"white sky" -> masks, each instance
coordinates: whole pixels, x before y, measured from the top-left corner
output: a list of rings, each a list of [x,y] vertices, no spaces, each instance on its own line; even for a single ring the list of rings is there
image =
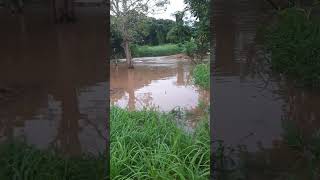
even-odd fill
[[[167,5],[167,8],[165,12],[160,14],[149,15],[152,17],[154,17],[158,19],[168,19],[175,20],[175,17],[171,15],[177,11],[182,11],[185,7],[186,5],[184,4],[184,0],[170,0],[170,4]]]

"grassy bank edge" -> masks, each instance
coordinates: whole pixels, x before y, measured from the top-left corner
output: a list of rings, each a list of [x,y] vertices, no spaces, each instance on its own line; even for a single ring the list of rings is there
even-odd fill
[[[210,144],[208,119],[204,120],[199,126],[194,134],[189,134],[178,127],[172,114],[168,113],[162,113],[158,111],[150,109],[146,109],[139,111],[129,111],[116,107],[112,107],[111,110],[111,162],[111,179],[152,179],[156,178],[161,179],[208,179],[209,175],[210,161]]]

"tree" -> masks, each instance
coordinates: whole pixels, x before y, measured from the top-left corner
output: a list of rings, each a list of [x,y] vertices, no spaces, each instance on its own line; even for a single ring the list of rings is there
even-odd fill
[[[197,53],[200,57],[201,60],[208,51],[209,49],[209,35],[210,31],[209,26],[210,28],[209,10],[210,4],[210,0],[184,0],[187,5],[187,9],[190,10],[194,17],[196,17],[198,21],[195,24],[195,42],[197,46]]]
[[[136,25],[132,22],[139,20],[139,19],[142,15],[146,15],[151,13],[155,13],[156,9],[158,12],[162,10],[162,8],[165,8],[168,3],[168,0],[111,0],[111,15],[114,16],[116,23],[115,23],[117,28],[121,34],[123,41],[123,46],[125,53],[126,59],[128,66],[128,68],[133,68],[132,58],[130,48],[130,44],[132,40],[134,32],[133,29]]]
[[[178,11],[173,15],[175,15],[176,21],[175,26],[169,31],[167,35],[167,39],[171,42],[177,43],[184,43],[184,41],[189,40],[191,36],[191,28],[185,25],[183,19],[185,15],[185,11]]]

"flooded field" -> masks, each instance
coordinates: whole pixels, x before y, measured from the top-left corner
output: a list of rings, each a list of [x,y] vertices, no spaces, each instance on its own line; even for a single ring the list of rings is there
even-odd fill
[[[91,153],[96,154],[105,150],[106,146],[106,135],[107,81],[106,50],[106,44],[102,39],[106,37],[104,12],[95,8],[77,8],[78,23],[72,24],[53,24],[52,15],[44,8],[25,9],[24,15],[12,15],[4,9],[0,9],[0,20],[1,24],[0,35],[1,42],[0,47],[0,140],[22,139],[26,142],[39,148],[55,148],[67,155],[78,155],[82,153]]]
[[[201,89],[193,85],[191,74],[192,71],[190,62],[186,59],[177,58],[177,56],[167,56],[163,57],[157,57],[139,58],[135,59],[135,69],[128,69],[126,64],[111,65],[110,70],[110,81],[111,91],[110,96],[111,104],[132,110],[138,110],[144,108],[156,108],[162,111],[170,111],[178,107],[184,110],[195,112],[199,111],[198,106],[200,101],[208,103],[209,99],[209,92]]]
[[[303,155],[291,150],[285,143],[291,141],[290,133],[296,131],[309,136],[320,128],[320,92],[296,88],[289,82],[279,75],[271,72],[265,58],[267,54],[261,50],[261,46],[257,41],[257,28],[262,25],[262,22],[268,22],[268,15],[275,13],[270,11],[270,6],[261,2],[252,0],[236,1],[231,1],[216,0],[214,4],[213,17],[213,40],[215,56],[213,58],[214,63],[213,82],[213,108],[214,136],[215,140],[222,139],[227,146],[241,147],[250,153],[245,156],[249,159],[246,163],[246,179],[271,179],[276,178],[284,179],[290,175],[294,174],[303,179],[307,177],[308,171],[304,168],[309,167],[304,160],[308,159],[308,155]],[[297,128],[292,129],[286,125],[291,124]],[[290,169],[300,167],[299,171]]]

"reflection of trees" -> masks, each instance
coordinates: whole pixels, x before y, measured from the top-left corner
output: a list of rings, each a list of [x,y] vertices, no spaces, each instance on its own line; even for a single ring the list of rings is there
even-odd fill
[[[237,65],[234,61],[234,57],[235,35],[235,28],[236,28],[234,20],[232,4],[228,2],[215,1],[214,5],[215,9],[223,9],[223,11],[218,11],[213,17],[213,27],[215,36],[215,61],[216,59],[215,65],[219,72],[234,74],[234,73],[238,74],[238,70]]]
[[[130,70],[128,70],[128,93],[129,95],[128,106],[130,110],[134,110],[135,108],[135,97],[134,82],[135,84],[134,77],[134,73],[132,69]]]
[[[229,180],[237,178],[248,180],[254,180],[259,179],[263,180],[274,179],[319,179],[319,164],[320,160],[318,155],[319,148],[315,145],[319,143],[311,144],[312,140],[311,138],[299,133],[299,127],[292,123],[288,124],[284,124],[283,128],[284,132],[281,140],[273,140],[273,146],[269,148],[263,147],[263,145],[258,143],[259,150],[253,152],[249,152],[244,145],[240,145],[237,147],[228,147],[223,145],[218,148],[222,152],[224,152],[214,156],[217,158],[217,176],[224,179]],[[319,141],[319,136],[314,140]]]
[[[177,86],[186,86],[191,81],[189,72],[185,72],[188,70],[188,65],[181,62],[177,62],[173,64],[164,65],[160,63],[158,65],[157,63],[151,64],[145,63],[142,65],[136,65],[135,69],[129,70],[122,64],[115,66],[111,68],[111,104],[122,102],[124,97],[128,96],[128,105],[129,109],[133,109],[137,106],[145,106],[152,105],[152,98],[151,94],[145,93],[143,98],[141,94],[134,93],[142,89],[140,88],[146,87],[154,81],[169,78],[176,78],[176,82],[172,82]]]
[[[216,168],[221,172],[223,169],[225,176],[216,179],[240,179],[253,180],[258,179],[262,180],[266,179],[287,179],[291,176],[297,179],[307,179],[310,172],[310,159],[315,159],[319,152],[318,148],[305,148],[312,145],[310,138],[320,129],[320,113],[319,109],[320,101],[320,93],[316,92],[298,89],[292,86],[290,82],[281,80],[271,72],[270,67],[266,58],[267,54],[261,51],[255,42],[242,46],[234,47],[235,36],[239,34],[245,35],[243,40],[247,42],[255,36],[255,27],[257,23],[258,9],[252,10],[241,6],[242,11],[246,11],[244,17],[237,14],[239,21],[236,21],[239,26],[236,32],[229,29],[236,29],[235,25],[232,25],[233,18],[231,16],[231,11],[226,1],[217,0],[214,7],[217,14],[214,14],[214,25],[220,27],[215,27],[215,42],[216,40],[215,58],[218,71],[226,74],[232,72],[261,90],[268,91],[271,95],[274,94],[284,102],[283,117],[284,124],[289,123],[295,124],[295,129],[283,127],[283,136],[273,140],[273,147],[264,147],[261,143],[256,146],[261,148],[254,152],[249,152],[243,144],[238,147],[229,147],[225,145],[219,150],[224,149],[224,157],[223,162],[216,163]],[[232,69],[238,61],[245,60],[239,73]],[[295,143],[300,143],[300,138],[305,138],[304,145],[297,147],[289,146]],[[230,54],[234,53],[241,50],[239,58],[235,54],[233,58]],[[319,168],[320,159],[314,162],[316,168]],[[311,149],[316,149],[318,153],[311,153]],[[221,155],[216,149],[214,156]],[[293,136],[292,132],[299,133],[297,136]],[[248,0],[240,3],[252,2]],[[282,117],[275,117],[280,121]],[[318,174],[315,179],[320,179]],[[260,92],[261,96],[266,92]],[[271,101],[276,101],[276,99],[271,99]],[[240,45],[245,42],[239,42]],[[287,135],[291,133],[291,137]]]
[[[37,115],[46,115],[51,112],[39,113],[39,109],[48,109],[48,94],[52,95],[55,99],[61,103],[62,114],[57,113],[47,118],[55,120],[54,124],[58,124],[57,134],[54,134],[52,138],[52,144],[65,154],[78,155],[81,151],[81,140],[79,137],[80,129],[79,124],[80,116],[77,90],[86,87],[95,87],[97,83],[106,81],[107,76],[105,63],[107,42],[100,37],[106,37],[105,26],[105,18],[104,13],[100,14],[92,11],[89,17],[84,14],[81,22],[73,25],[62,26],[56,26],[46,21],[47,16],[41,16],[31,13],[27,15],[25,19],[20,19],[19,27],[13,17],[1,30],[0,39],[4,41],[0,43],[0,59],[6,59],[0,61],[0,87],[8,87],[18,91],[6,104],[2,104],[0,98],[0,139],[5,138],[13,138],[15,130],[26,128],[26,121],[29,120],[36,123]],[[94,131],[99,131],[95,124],[87,124],[87,126],[93,126]],[[105,136],[105,132],[97,132],[98,136]],[[87,117],[83,116],[81,118],[87,118],[90,123],[96,123]],[[23,136],[28,136],[25,131]],[[27,27],[33,27],[32,31]]]
[[[117,68],[111,67],[110,86],[111,84],[111,102],[115,102],[123,97],[126,91],[129,95],[129,100],[128,104],[133,108],[136,102],[136,98],[134,94],[135,91],[149,84],[154,80],[158,80],[164,78],[170,77],[176,75],[176,68],[161,67],[137,66],[133,70],[129,70],[124,66],[121,63]]]
[[[300,130],[304,134],[309,136],[313,133],[317,132],[320,128],[320,109],[319,111],[320,103],[320,93],[315,91],[309,90],[304,90],[296,88],[288,82],[284,84],[285,92],[284,96],[286,104],[284,111],[286,115],[285,118],[296,123]]]
[[[78,97],[76,91],[74,82],[77,77],[74,76],[74,70],[72,67],[75,63],[72,62],[73,58],[73,54],[75,51],[74,46],[75,48],[75,36],[69,32],[61,33],[63,32],[58,32],[58,50],[59,58],[58,56],[59,70],[57,76],[56,93],[58,98],[62,103],[62,118],[59,124],[57,135],[55,139],[55,146],[59,148],[64,154],[68,154],[79,155],[81,152],[81,148],[80,141],[78,136],[79,132],[79,126],[78,121],[80,120],[80,116],[77,99]]]
[[[184,79],[185,73],[185,72],[183,68],[183,64],[179,63],[177,65],[177,80],[176,84],[179,86],[182,86],[186,84]]]

